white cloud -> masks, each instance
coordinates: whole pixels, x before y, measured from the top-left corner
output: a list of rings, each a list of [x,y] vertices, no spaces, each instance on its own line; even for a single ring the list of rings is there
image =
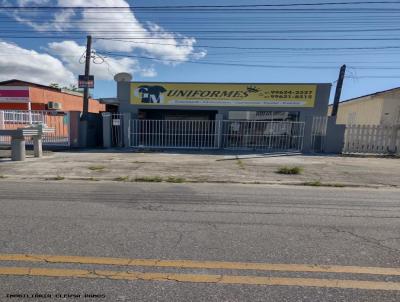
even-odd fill
[[[140,75],[143,77],[156,77],[157,75],[157,71],[153,68],[155,67],[152,67],[148,68],[144,68],[140,69]]]
[[[40,32],[41,31],[52,30],[61,31],[74,27],[69,23],[65,21],[69,21],[75,16],[75,12],[72,10],[60,10],[55,13],[52,20],[49,17],[50,22],[41,22],[39,23],[31,21],[30,18],[37,18],[41,16],[39,11],[30,11],[28,17],[22,13],[17,10],[12,12],[5,12],[10,16],[14,18],[18,21],[31,27],[35,30]],[[51,6],[52,4],[50,0],[18,0],[16,4],[19,6],[21,7],[28,6],[43,6],[47,5]],[[3,5],[5,6],[10,5],[8,6],[16,5],[8,0],[3,0]],[[66,23],[56,23],[58,22],[64,22]]]
[[[8,80],[14,78],[38,83],[46,85],[53,83],[58,83],[62,85],[76,84],[76,79],[72,72],[66,68],[64,66],[62,62],[53,56],[32,50],[22,48],[15,44],[0,41],[0,80]]]
[[[39,5],[50,4],[51,1],[49,0],[18,0],[17,2],[19,6],[35,5]]]
[[[97,57],[91,65],[91,72],[97,79],[104,80],[112,80],[114,75],[120,72],[127,72],[134,73],[139,70],[137,59],[125,58],[118,59],[105,57],[103,61],[98,55]],[[80,62],[79,57],[83,55],[85,52],[86,47],[79,45],[74,41],[64,41],[62,42],[53,42],[48,44],[49,50],[52,54],[56,54],[60,58],[67,68],[77,75],[83,73],[84,69],[84,65]]]
[[[187,37],[183,36],[178,33],[170,32],[155,23],[149,23],[143,24],[138,20],[126,0],[57,0],[58,6],[81,7],[126,7],[126,10],[119,11],[111,9],[107,11],[85,9],[77,11],[71,10],[62,10],[53,15],[52,21],[44,23],[35,23],[19,16],[15,16],[16,19],[30,26],[36,30],[41,31],[47,30],[51,28],[60,31],[71,28],[80,29],[94,36],[98,36],[106,38],[114,38],[119,39],[127,38],[130,40],[124,41],[95,40],[95,44],[97,48],[109,51],[131,52],[138,49],[148,55],[161,59],[164,63],[174,65],[192,59],[198,59],[203,58],[207,54],[205,50],[199,51],[195,50],[196,39],[192,37]],[[46,4],[49,0],[18,0],[19,5]],[[93,22],[91,23],[78,23],[79,20],[85,21],[104,20],[104,23]],[[73,20],[77,23],[53,23],[51,22],[63,21],[64,22]],[[104,33],[104,31],[111,31],[114,33]]]
[[[177,33],[169,31],[157,24],[149,22],[142,23],[136,17],[126,0],[31,0],[0,0],[3,5],[36,6],[46,5],[51,6],[56,5],[60,6],[77,7],[115,6],[128,8],[123,12],[110,9],[107,13],[100,9],[93,14],[94,9],[73,10],[69,9],[59,10],[47,16],[46,21],[38,23],[15,11],[11,16],[20,22],[31,27],[37,31],[57,30],[61,32],[65,30],[81,30],[94,36],[94,48],[105,51],[131,52],[138,51],[142,54],[159,59],[166,64],[175,65],[191,59],[197,60],[206,56],[206,50],[199,51],[195,49],[196,39],[192,37],[187,37]],[[0,41],[0,79],[16,78],[46,84],[54,82],[64,85],[76,83],[77,74],[83,74],[83,64],[80,64],[79,59],[85,51],[85,46],[79,45],[74,41],[53,42],[48,44],[47,50],[50,54],[39,53],[35,51],[22,48],[15,44]],[[158,75],[153,65],[149,67],[140,66],[138,60],[131,58],[106,58],[104,64],[92,64],[91,73],[95,75],[96,79],[111,80],[114,74],[121,72],[129,72],[133,74],[139,74],[143,77],[154,77]],[[118,41],[95,39],[100,36],[106,38],[129,38],[129,41]],[[37,18],[43,14],[37,15],[30,13],[29,16]],[[111,31],[114,33],[98,33],[102,31]],[[95,63],[100,63],[101,59],[97,59]],[[83,20],[90,23],[79,23]],[[104,23],[97,22],[104,19]]]

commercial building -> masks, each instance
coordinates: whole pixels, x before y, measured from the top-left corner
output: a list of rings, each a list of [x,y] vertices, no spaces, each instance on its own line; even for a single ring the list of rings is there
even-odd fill
[[[400,124],[400,87],[395,88],[366,95],[340,102],[337,117],[337,124],[356,125],[378,125],[389,126],[397,124]],[[331,111],[333,106],[329,106],[329,114]]]
[[[131,82],[131,77],[127,74],[116,75],[117,85],[117,96],[120,112],[130,112],[133,118],[144,119],[171,120],[214,120],[218,119],[227,120],[258,120],[281,121],[304,121],[308,118],[327,115],[331,84],[299,83],[288,83],[282,84],[264,83],[169,83]]]
[[[113,145],[140,148],[177,148],[212,149],[246,149],[280,151],[288,150],[295,151],[310,151],[322,148],[322,139],[326,134],[328,129],[334,129],[334,119],[328,120],[327,115],[331,87],[331,83],[187,83],[157,82],[133,82],[130,74],[122,73],[115,76],[117,84],[117,99],[102,100],[108,104],[118,104],[119,115],[110,115],[104,119],[103,138],[106,146]],[[112,139],[108,138],[110,132]]]
[[[34,83],[14,79],[11,80],[0,82],[0,110],[51,110],[64,112],[77,111],[82,111],[83,103],[83,96],[81,93]],[[105,110],[105,105],[101,104],[96,100],[90,98],[89,103],[89,112],[94,113],[98,113]]]

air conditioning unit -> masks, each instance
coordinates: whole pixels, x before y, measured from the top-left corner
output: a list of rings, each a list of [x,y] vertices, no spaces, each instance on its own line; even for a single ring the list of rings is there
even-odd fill
[[[48,102],[47,106],[49,110],[50,109],[57,110],[61,110],[62,108],[62,104],[58,102]]]

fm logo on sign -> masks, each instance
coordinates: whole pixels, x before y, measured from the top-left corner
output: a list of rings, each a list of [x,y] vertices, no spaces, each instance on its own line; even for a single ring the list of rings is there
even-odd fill
[[[154,86],[143,85],[138,87],[135,91],[135,96],[141,98],[141,102],[144,103],[154,103],[161,104],[164,102],[164,98],[163,94],[167,91],[163,86],[158,85]]]

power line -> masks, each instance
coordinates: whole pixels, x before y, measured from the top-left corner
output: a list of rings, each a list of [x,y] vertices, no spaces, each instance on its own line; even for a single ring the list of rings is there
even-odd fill
[[[384,21],[394,19],[398,19],[399,17],[398,13],[393,13],[393,15],[386,16],[374,15],[369,15],[355,16],[350,19],[345,16],[310,16],[306,15],[288,16],[281,15],[269,16],[267,20],[265,17],[250,15],[240,17],[240,21],[251,21],[254,23],[267,23],[267,24],[271,21],[296,22],[299,20],[313,21],[317,22],[326,21],[330,21],[332,20],[345,23],[352,23],[355,21],[363,20],[366,21],[377,20]],[[169,17],[158,16],[158,20],[163,20],[164,22],[175,23],[187,23],[184,21],[210,21],[224,23],[228,21],[230,17],[235,17],[229,22],[238,22],[237,16],[231,16],[228,15],[224,16],[218,16],[218,19],[214,19],[210,18],[212,16],[204,17],[190,17],[180,16],[179,19],[172,19]],[[105,22],[109,22],[103,18],[88,17],[81,21],[84,22],[88,22],[94,20],[102,20]],[[43,17],[38,17],[38,13],[34,13],[36,14],[28,17],[33,20],[44,21]],[[131,23],[126,21],[120,22],[112,22],[115,23]],[[9,17],[0,17],[0,19],[9,19]],[[48,12],[41,12],[41,14],[48,14]],[[55,21],[53,22],[65,22],[63,21]]]
[[[307,14],[313,14],[317,13],[322,14],[354,14],[371,13],[378,14],[389,13],[391,14],[400,11],[398,8],[359,8],[337,9],[333,8],[329,9],[315,9],[311,8],[305,9],[300,8],[292,9],[281,9],[277,8],[273,9],[259,8],[254,8],[250,9],[244,8],[239,9],[209,9],[195,10],[191,9],[170,11],[172,10],[158,10],[138,11],[143,14],[152,14],[159,13],[172,14],[183,13],[187,15],[190,14],[202,13],[227,15],[228,13],[234,15],[238,13],[240,14],[249,13],[253,14],[274,13],[285,13],[296,14],[300,13]],[[96,9],[92,10],[86,9],[84,14],[103,14],[107,13],[124,14],[132,14],[132,10],[121,11],[119,10],[104,10],[100,11]],[[46,12],[45,8],[41,8],[41,12]],[[62,7],[54,7],[54,8],[62,10]],[[31,12],[37,12],[39,8],[35,8],[37,9]],[[71,9],[77,10],[77,8],[69,7]],[[20,11],[20,9],[16,9],[14,10]],[[65,10],[69,8],[64,8]]]
[[[100,53],[107,56],[116,57],[120,57],[137,58],[158,61],[162,62],[181,63],[187,63],[196,64],[211,65],[232,66],[249,67],[272,68],[299,68],[304,69],[302,68],[319,69],[327,69],[325,68],[331,69],[338,68],[336,67],[321,67],[299,66],[279,66],[273,65],[247,64],[243,64],[216,62],[197,61],[187,60],[181,61],[183,60],[167,59],[162,59],[153,57],[134,55],[128,55],[120,54],[109,52],[102,52]]]
[[[370,29],[348,29],[342,30],[338,29],[328,30],[272,30],[268,31],[264,30],[258,31],[252,31],[246,30],[242,31],[230,30],[207,30],[185,31],[180,31],[181,34],[191,34],[195,33],[214,34],[251,34],[274,33],[333,33],[338,32],[342,33],[353,32],[371,32],[394,31],[400,31],[400,28],[387,28],[379,29],[374,28]],[[143,33],[143,31],[117,30],[97,30],[99,29],[91,31],[94,33],[110,34],[129,33],[137,34],[138,33]],[[36,30],[31,31],[25,30],[8,30],[0,29],[0,33],[36,33]],[[88,30],[63,30],[62,33],[86,33]],[[41,30],[40,33],[56,33],[61,32],[58,30]]]
[[[368,50],[389,49],[400,49],[400,46],[388,46],[366,47],[325,47],[321,48],[311,47],[304,47],[306,48],[300,47],[247,47],[225,46],[198,45],[194,45],[191,47],[198,48],[223,49],[227,49],[250,50],[315,50],[319,51],[328,50],[341,50],[339,49],[348,50]],[[97,37],[96,40],[108,40],[122,42],[138,44],[152,45],[169,46],[176,46],[176,44],[168,43],[161,43],[141,42],[131,41],[123,39],[105,38],[101,38]]]
[[[195,37],[198,39],[216,41],[400,41],[400,38],[396,37],[376,38],[377,37],[365,38],[347,38],[343,37],[337,38],[290,38],[262,37],[245,38],[239,37],[235,38],[217,37]],[[30,36],[26,36],[0,35],[0,38],[15,39],[78,39],[80,40],[85,39],[80,35],[71,36],[59,35],[54,35]],[[172,38],[160,37],[118,37],[125,40],[169,40]]]
[[[164,59],[157,58],[153,57],[134,55],[128,55],[109,52],[100,52],[102,55],[114,57],[119,57],[138,58],[142,59],[158,61],[162,62],[179,63],[201,64],[203,65],[228,66],[243,67],[266,68],[291,69],[337,69],[337,66],[303,66],[299,65],[295,66],[291,65],[274,65],[252,64],[246,64],[232,63],[218,62],[196,61],[188,60]],[[382,66],[384,67],[372,66],[358,66],[353,68],[360,69],[395,70],[399,69],[396,67],[388,67]]]
[[[333,8],[329,9],[311,9],[313,8],[303,9],[299,8],[295,9],[278,9],[280,8],[273,9],[255,8],[249,9],[244,8],[240,9],[226,9],[192,10],[194,9],[182,10],[171,11],[163,10],[158,10],[140,11],[140,13],[145,14],[150,14],[154,15],[155,13],[178,14],[176,13],[194,14],[198,13],[221,14],[225,16],[229,13],[233,15],[237,13],[242,14],[247,12],[252,14],[259,13],[274,13],[274,14],[278,12],[283,13],[292,13],[296,14],[300,13],[309,14],[313,14],[317,13],[322,14],[352,14],[371,13],[378,14],[399,12],[400,9],[394,8],[359,8],[337,9]],[[132,11],[105,10],[101,11],[95,10],[91,11],[86,9],[85,14],[102,14],[109,13],[128,14],[132,14]],[[57,9],[62,9],[62,7],[58,7]],[[69,9],[77,9],[71,7]]]
[[[346,76],[346,78],[355,79],[387,79],[400,79],[400,75],[396,75],[382,76],[372,75],[370,76]]]
[[[276,4],[258,4],[222,5],[186,5],[164,6],[39,6],[1,6],[0,9],[16,9],[20,10],[39,9],[136,9],[182,9],[205,8],[250,8],[273,7],[315,6],[349,5],[354,5],[377,4],[400,4],[400,1],[356,1],[352,2],[346,1],[340,2],[330,2],[308,3],[298,3]]]

